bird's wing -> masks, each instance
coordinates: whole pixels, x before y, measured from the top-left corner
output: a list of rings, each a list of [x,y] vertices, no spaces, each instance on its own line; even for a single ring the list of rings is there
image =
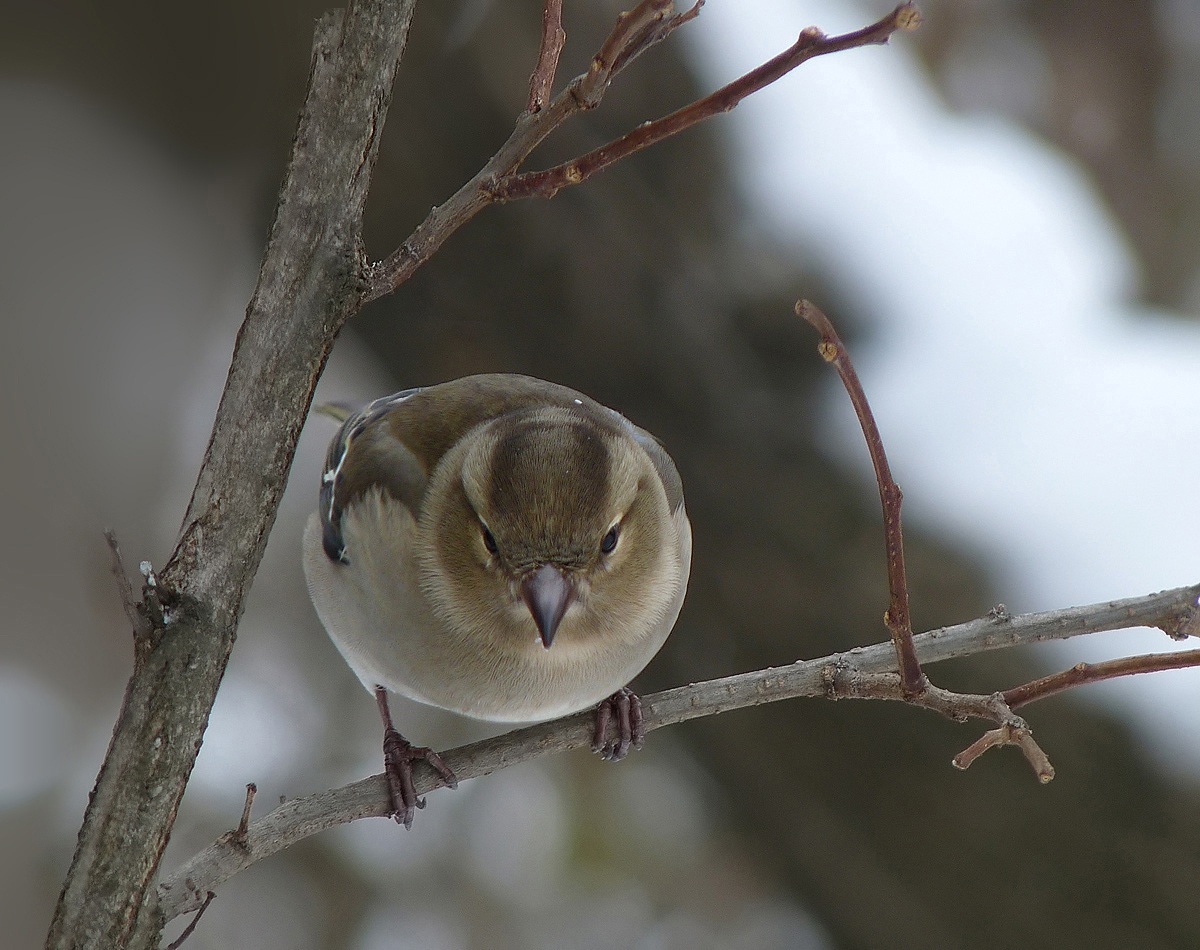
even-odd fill
[[[612,410],[608,410],[618,417],[636,442],[645,450],[658,474],[664,488],[670,511],[674,516],[679,510],[684,502],[682,481],[675,464],[660,441],[653,435]]]
[[[422,390],[411,389],[378,399],[346,418],[329,447],[323,472],[319,500],[323,547],[330,560],[343,562],[347,560],[341,526],[342,513],[348,505],[374,485],[405,505],[416,515],[428,480],[426,468],[391,426],[370,425],[384,415]]]

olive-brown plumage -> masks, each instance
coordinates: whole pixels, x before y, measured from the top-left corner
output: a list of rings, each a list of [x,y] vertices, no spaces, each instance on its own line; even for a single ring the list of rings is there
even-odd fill
[[[651,660],[673,627],[684,597],[690,565],[691,538],[678,471],[660,443],[619,414],[568,388],[517,375],[481,375],[385,397],[345,420],[329,450],[318,512],[310,518],[304,538],[304,567],[315,608],[335,644],[368,690],[383,688],[476,718],[501,721],[542,720],[586,708],[619,691]]]

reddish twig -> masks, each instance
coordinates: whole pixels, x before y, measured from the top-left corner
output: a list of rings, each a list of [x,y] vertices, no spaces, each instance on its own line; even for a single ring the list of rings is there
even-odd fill
[[[365,266],[362,276],[365,286],[359,307],[395,290],[441,247],[445,240],[485,207],[497,200],[495,185],[513,175],[537,145],[573,115],[598,105],[615,76],[641,53],[662,40],[696,15],[699,4],[682,14],[671,14],[672,0],[643,0],[632,10],[622,14],[586,72],[572,80],[564,90],[538,110],[523,112],[509,137],[482,169],[443,204],[434,207],[423,221],[395,251],[383,260]]]
[[[874,24],[852,33],[829,38],[813,26],[802,31],[796,43],[783,53],[709,95],[657,120],[645,123],[632,131],[576,159],[542,170],[513,176],[497,181],[493,188],[493,195],[498,201],[532,197],[551,197],[563,187],[580,183],[605,168],[633,153],[674,135],[712,116],[730,111],[746,97],[772,83],[812,58],[861,46],[883,44],[896,31],[916,29],[921,18],[914,4],[905,3]],[[698,5],[684,15],[689,18],[698,12]]]
[[[538,60],[531,77],[526,111],[532,113],[540,111],[550,98],[559,60],[567,36],[562,26],[562,0],[545,0],[542,17],[542,32]]]
[[[953,759],[954,766],[964,769],[988,748],[1013,744],[1020,749],[1042,784],[1054,778],[1054,770],[1044,751],[1038,746],[1026,722],[1015,714],[1006,694],[979,695],[955,693],[930,684],[921,669],[913,638],[908,598],[901,518],[902,492],[892,477],[881,438],[862,385],[841,340],[827,317],[813,304],[803,300],[796,305],[796,313],[814,326],[822,337],[818,349],[823,358],[835,366],[852,403],[861,426],[874,468],[883,512],[890,603],[884,617],[896,651],[899,676],[832,669],[827,674],[827,694],[831,698],[862,698],[895,699],[933,710],[961,722],[971,717],[991,720],[998,725]]]
[[[193,918],[178,938],[167,946],[167,950],[179,950],[179,947],[189,938],[196,928],[202,916],[215,897],[215,893],[210,890]]]
[[[827,317],[810,301],[800,301],[796,307],[797,314],[815,327],[821,336],[819,351],[824,359],[835,366],[853,405],[863,431],[874,467],[883,511],[888,577],[891,601],[884,616],[895,647],[902,686],[906,696],[916,696],[928,685],[918,661],[914,645],[908,599],[901,519],[902,492],[891,476],[883,443],[861,384],[842,342]]]
[[[697,0],[692,7],[682,13],[672,13],[673,0],[650,0],[629,13],[620,15],[614,36],[619,32],[625,35],[619,44],[611,44],[606,48],[602,48],[596,59],[608,64],[614,73],[621,70],[640,55],[668,36],[677,28],[697,16],[705,0]],[[639,18],[637,14],[640,8],[646,8],[652,16]],[[629,23],[621,23],[621,17],[629,17]]]
[[[252,807],[257,791],[256,783],[247,783],[246,788],[246,793],[242,812],[237,827],[233,830],[224,833],[219,840],[243,851],[247,848],[247,838]]]
[[[1129,657],[1097,664],[1080,663],[1070,669],[1041,678],[990,697],[949,692],[929,684],[921,670],[914,645],[908,601],[901,521],[902,492],[892,479],[883,444],[862,386],[842,342],[827,317],[809,301],[800,301],[795,311],[821,333],[820,353],[825,360],[834,364],[854,407],[873,462],[883,510],[888,573],[891,602],[884,616],[896,651],[899,676],[830,668],[826,677],[829,698],[897,699],[935,710],[958,720],[974,717],[989,719],[999,724],[953,759],[954,766],[965,769],[987,749],[1008,744],[1019,747],[1043,784],[1054,778],[1054,769],[1024,721],[1012,711],[1028,703],[1083,684],[1139,673],[1200,666],[1200,650]],[[1196,630],[1200,608],[1194,604],[1173,613],[1160,624],[1173,638],[1185,637]],[[1006,610],[1003,617],[997,612],[997,620],[1008,620]]]
[[[362,305],[390,293],[404,283],[455,231],[491,203],[525,197],[550,196],[564,186],[580,182],[623,157],[677,133],[706,118],[733,108],[738,102],[813,57],[856,47],[884,43],[895,31],[915,29],[921,18],[914,4],[906,2],[878,22],[853,33],[828,38],[814,27],[804,31],[793,48],[724,88],[660,120],[646,123],[615,141],[563,165],[522,175],[517,171],[536,146],[574,114],[597,107],[615,77],[636,58],[699,14],[702,0],[681,13],[673,13],[673,0],[643,0],[620,17],[585,73],[573,79],[563,91],[537,109],[529,109],[519,117],[511,135],[484,167],[443,204],[436,206],[404,242],[387,258],[364,267]],[[538,62],[531,80],[530,104],[538,90],[548,91],[550,41],[544,35]]]
[[[1040,678],[1005,691],[1003,697],[1010,708],[1016,708],[1078,686],[1123,676],[1200,666],[1200,649],[1167,653],[1151,654],[1128,657],[1092,664],[1081,662],[1066,670]]]
[[[1022,751],[1040,781],[1044,784],[1055,778],[1055,771],[1044,751],[1037,745],[1028,729],[1004,723],[997,728],[989,731],[965,750],[953,758],[952,763],[958,769],[965,770],[984,752],[991,748],[1006,745],[1015,745]]]
[[[1045,753],[1036,742],[1027,723],[1012,711],[1003,694],[995,693],[989,695],[956,693],[928,683],[917,693],[907,693],[899,676],[894,673],[869,673],[844,663],[833,663],[824,669],[822,677],[826,697],[832,700],[847,699],[877,699],[899,701],[931,710],[960,722],[973,718],[988,720],[997,723],[998,728],[990,731],[953,759],[952,764],[963,770],[988,748],[1004,745],[1015,745],[1020,749],[1042,784],[1054,778],[1054,770]]]

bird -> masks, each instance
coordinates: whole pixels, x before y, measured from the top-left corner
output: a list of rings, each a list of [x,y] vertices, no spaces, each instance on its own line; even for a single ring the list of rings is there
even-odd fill
[[[432,749],[411,744],[392,724],[387,692],[477,719],[498,722],[539,722],[596,706],[593,749],[607,759],[620,759],[644,741],[640,702],[627,685],[654,657],[672,630],[683,604],[690,572],[692,537],[678,469],[659,440],[617,412],[565,386],[523,375],[483,373],[379,398],[357,411],[335,410],[342,423],[329,445],[316,510],[307,521],[301,558],[315,611],[339,652],[376,701],[384,728],[384,760],[393,817],[408,828],[423,802],[413,790],[412,765],[427,760],[447,786],[457,786],[455,775]],[[617,739],[606,738],[615,718]]]

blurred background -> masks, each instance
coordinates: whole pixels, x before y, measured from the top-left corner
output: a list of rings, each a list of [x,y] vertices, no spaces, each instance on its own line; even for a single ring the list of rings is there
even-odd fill
[[[814,61],[726,117],[646,152],[551,201],[488,208],[398,293],[371,306],[342,334],[318,397],[357,400],[478,371],[528,372],[583,389],[662,437],[682,471],[697,545],[689,598],[674,636],[635,685],[646,691],[882,640],[886,589],[877,499],[856,425],[791,306],[802,295],[819,302],[850,341],[904,492],[915,623],[920,630],[977,616],[1001,599],[1015,612],[1112,599],[1200,580],[1200,4],[1195,0],[924,0],[925,26],[891,45]],[[411,833],[376,819],[319,836],[225,884],[188,948],[781,948],[1179,948],[1200,946],[1200,677],[1187,671],[1094,688],[1032,706],[1027,715],[1059,776],[1041,788],[1013,750],[992,753],[961,774],[948,761],[981,732],[897,706],[798,700],[655,732],[645,751],[616,767],[579,753],[521,767],[432,796]],[[167,559],[201,455],[242,311],[249,297],[306,78],[316,0],[156,4],[141,0],[7,4],[0,40],[0,379],[6,535],[0,564],[0,906],[7,946],[40,944],[131,666],[130,633],[119,607],[100,530],[115,528],[130,566]],[[237,823],[245,782],[258,782],[257,815],[276,802],[379,771],[379,729],[373,704],[325,638],[305,595],[297,548],[333,422],[311,420],[164,865],[171,869]],[[523,106],[541,18],[535,0],[420,0],[388,123],[366,223],[369,250],[381,257],[490,156]],[[786,47],[805,25],[854,30],[889,8],[850,0],[709,0],[700,18],[624,74],[601,108],[563,129],[534,156],[534,166],[566,158],[682,104]],[[992,691],[1083,659],[1172,648],[1162,633],[1143,631],[934,667],[941,685]],[[621,7],[611,0],[567,0],[564,78],[583,70]],[[445,748],[489,733],[482,725],[398,701],[398,723],[412,739]]]

